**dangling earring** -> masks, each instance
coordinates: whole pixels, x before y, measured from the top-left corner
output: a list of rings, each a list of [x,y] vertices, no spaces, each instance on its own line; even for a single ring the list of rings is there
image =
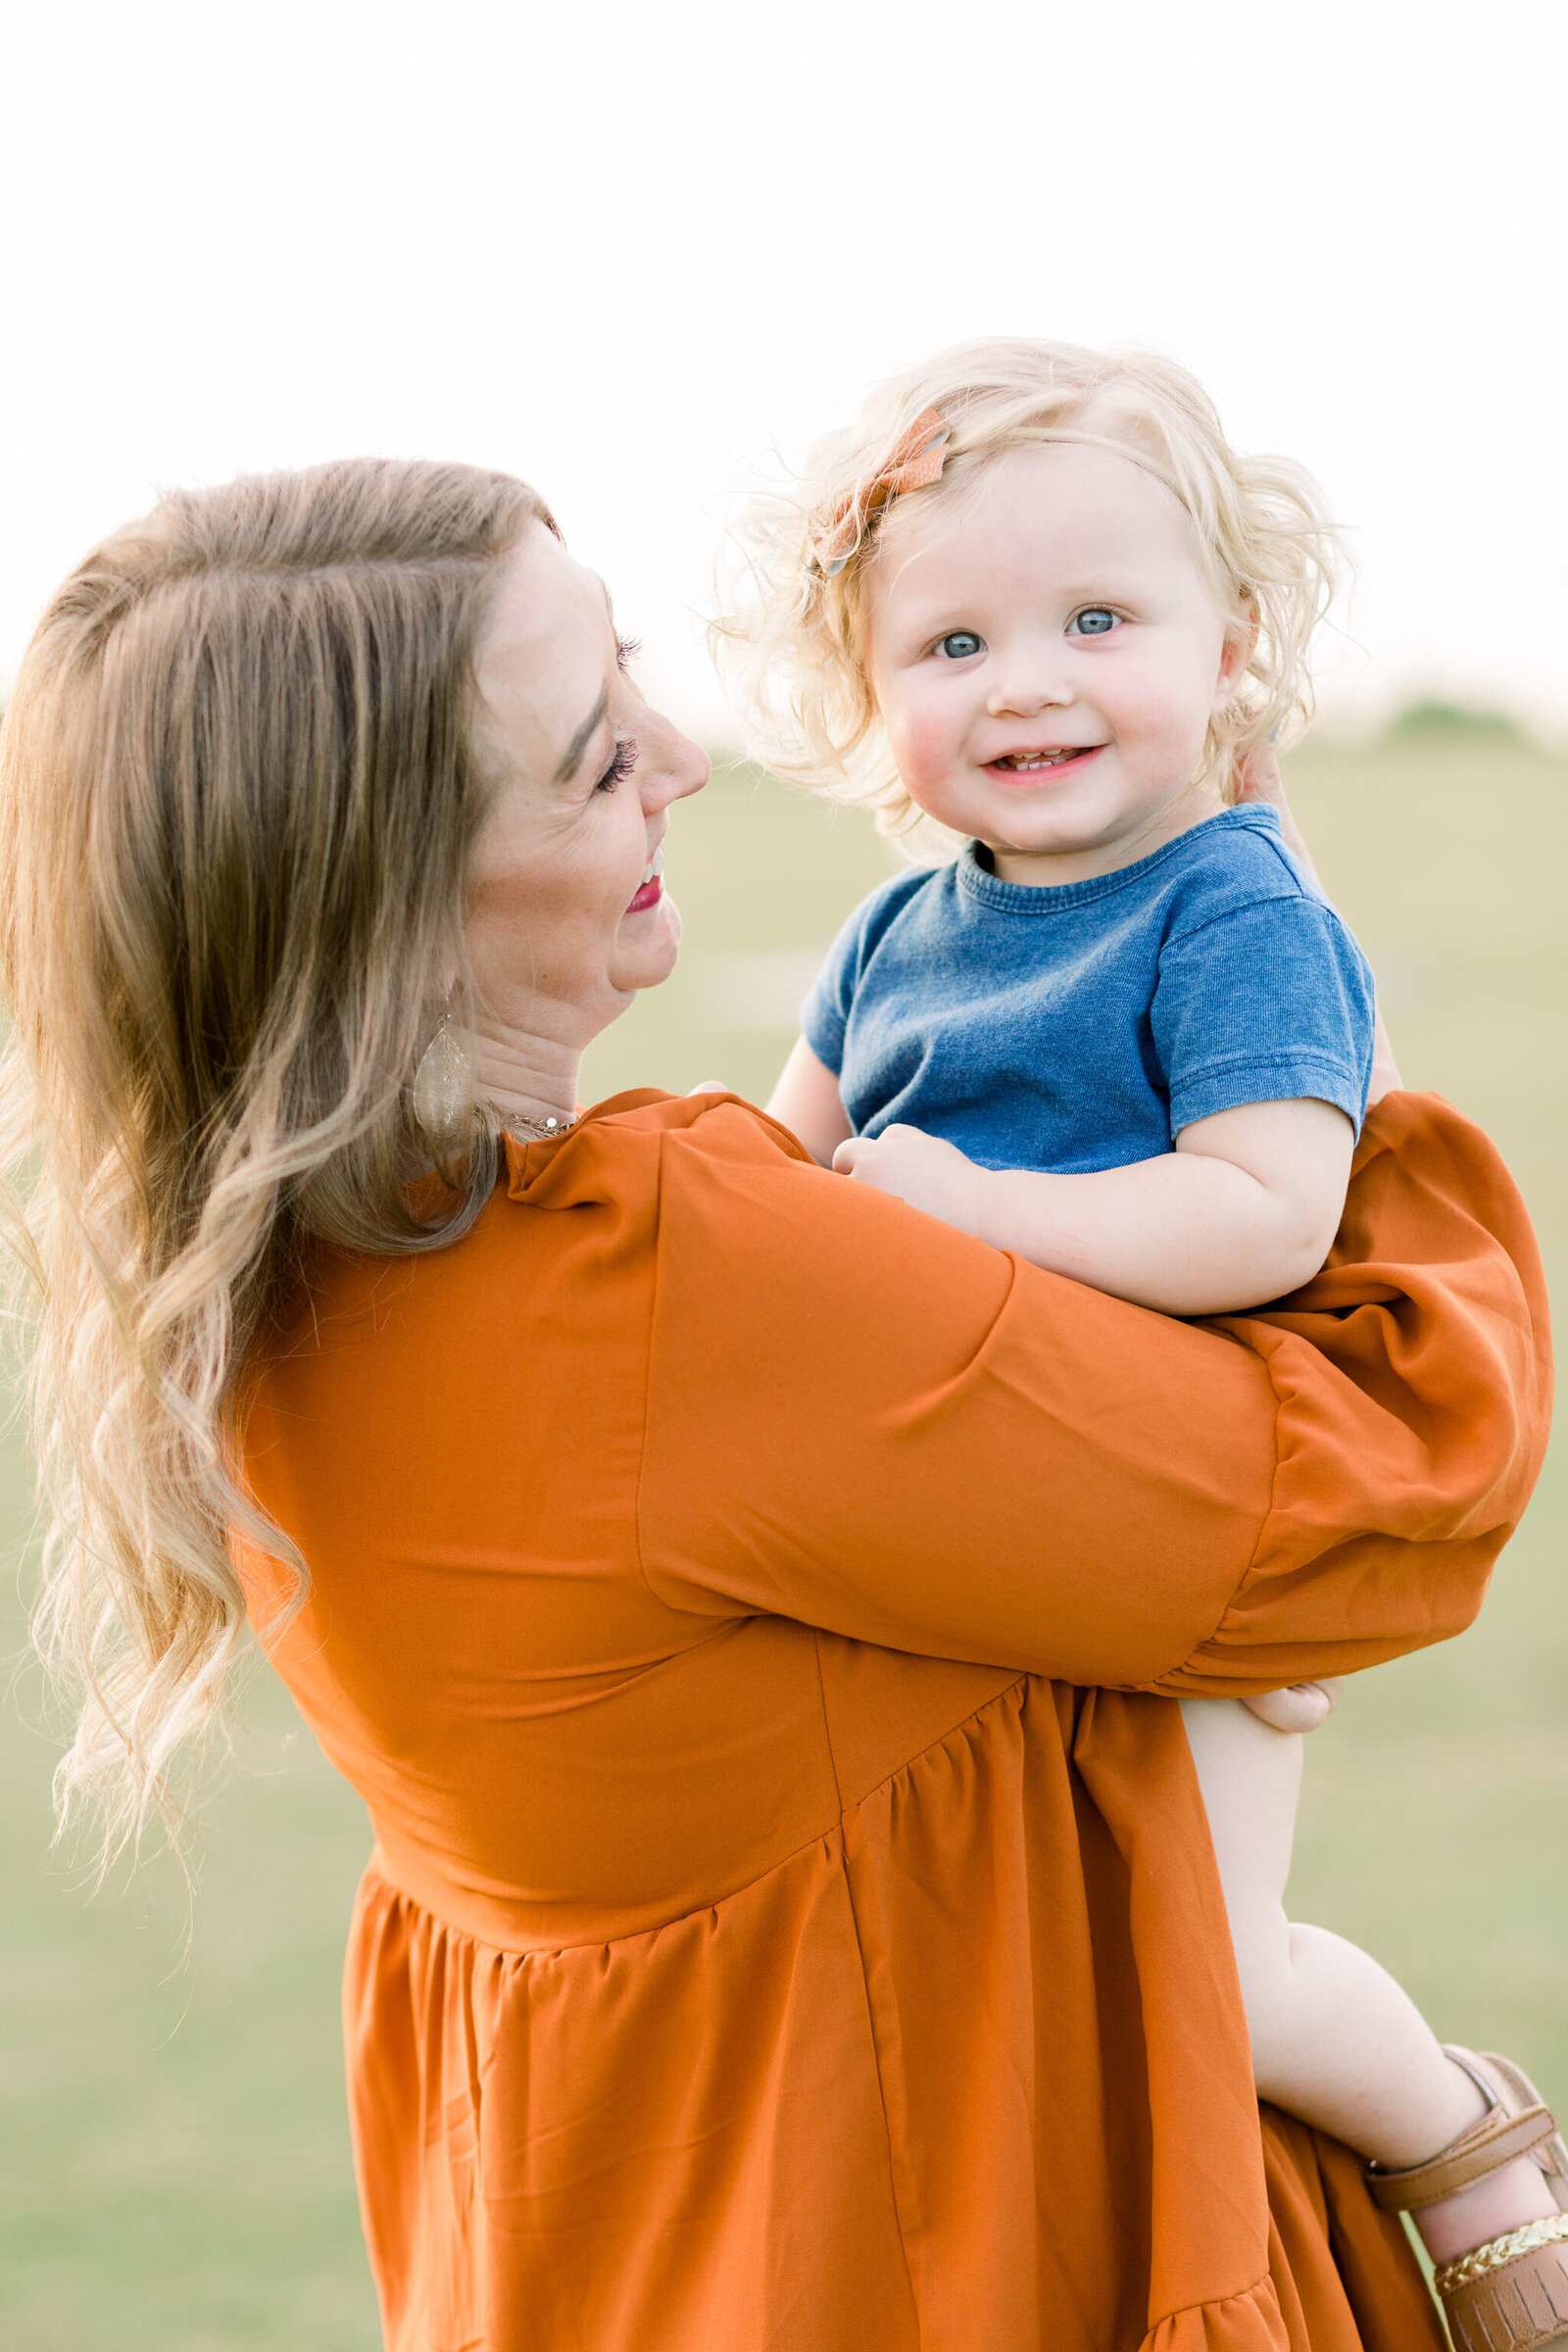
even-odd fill
[[[441,1022],[417,1064],[413,1091],[414,1106],[417,1122],[431,1143],[448,1154],[466,1145],[472,1121],[473,1092],[469,1062],[451,1017],[451,991],[444,1001]]]

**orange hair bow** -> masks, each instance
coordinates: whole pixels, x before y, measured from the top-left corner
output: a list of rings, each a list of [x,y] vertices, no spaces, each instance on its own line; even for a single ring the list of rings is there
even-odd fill
[[[942,475],[951,426],[936,409],[927,409],[913,421],[876,473],[842,500],[829,517],[812,529],[810,545],[818,568],[824,577],[834,577],[841,571],[872,520],[891,500],[905,491],[933,485]]]

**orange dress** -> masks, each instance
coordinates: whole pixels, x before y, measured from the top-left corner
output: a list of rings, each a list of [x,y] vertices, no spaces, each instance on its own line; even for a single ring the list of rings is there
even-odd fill
[[[344,1995],[353,2126],[365,2226],[391,2352],[1405,2352],[1444,2341],[1403,2238],[1367,2201],[1350,2152],[1256,2106],[1219,1886],[1178,1710],[1164,1693],[1244,1691],[1388,1658],[1465,1625],[1540,1462],[1547,1395],[1541,1273],[1518,1199],[1487,1142],[1435,1098],[1393,1097],[1369,1119],[1336,1259],[1289,1312],[1188,1327],[1040,1272],[807,1163],[794,1140],[734,1099],[635,1094],[602,1104],[563,1141],[509,1148],[507,1178],[468,1238],[425,1258],[332,1260],[260,1380],[244,1447],[253,1492],[303,1547],[314,1581],[274,1658],[327,1753],[367,1800],[377,1839],[353,1921]],[[276,1573],[252,1556],[253,1608],[265,1620]]]

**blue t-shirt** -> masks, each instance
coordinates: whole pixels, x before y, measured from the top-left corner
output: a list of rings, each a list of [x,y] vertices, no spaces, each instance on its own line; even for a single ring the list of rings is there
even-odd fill
[[[1319,1098],[1342,1108],[1360,1132],[1370,1079],[1374,1019],[1373,976],[1349,930],[1286,849],[1273,809],[1251,806],[1220,811],[1136,863],[1097,878],[1059,886],[1024,887],[997,878],[969,844],[955,862],[900,874],[867,899],[845,925],[802,1012],[805,1035],[819,1059],[838,1075],[845,1110],[858,1135],[904,1121],[951,1141],[982,1166],[1089,1173],[1168,1153],[1183,1127],[1229,1108],[1263,1101]]]

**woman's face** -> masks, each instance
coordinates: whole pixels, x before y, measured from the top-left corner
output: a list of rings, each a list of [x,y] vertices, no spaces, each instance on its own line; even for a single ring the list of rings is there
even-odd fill
[[[474,896],[466,940],[485,1034],[499,1026],[506,1043],[533,1040],[554,1052],[577,1053],[629,1004],[635,992],[666,979],[677,958],[679,916],[662,884],[662,845],[670,804],[707,783],[709,758],[648,705],[627,674],[603,582],[573,560],[553,533],[537,522],[507,561],[476,661],[479,752],[502,781],[499,796],[478,846]]]

